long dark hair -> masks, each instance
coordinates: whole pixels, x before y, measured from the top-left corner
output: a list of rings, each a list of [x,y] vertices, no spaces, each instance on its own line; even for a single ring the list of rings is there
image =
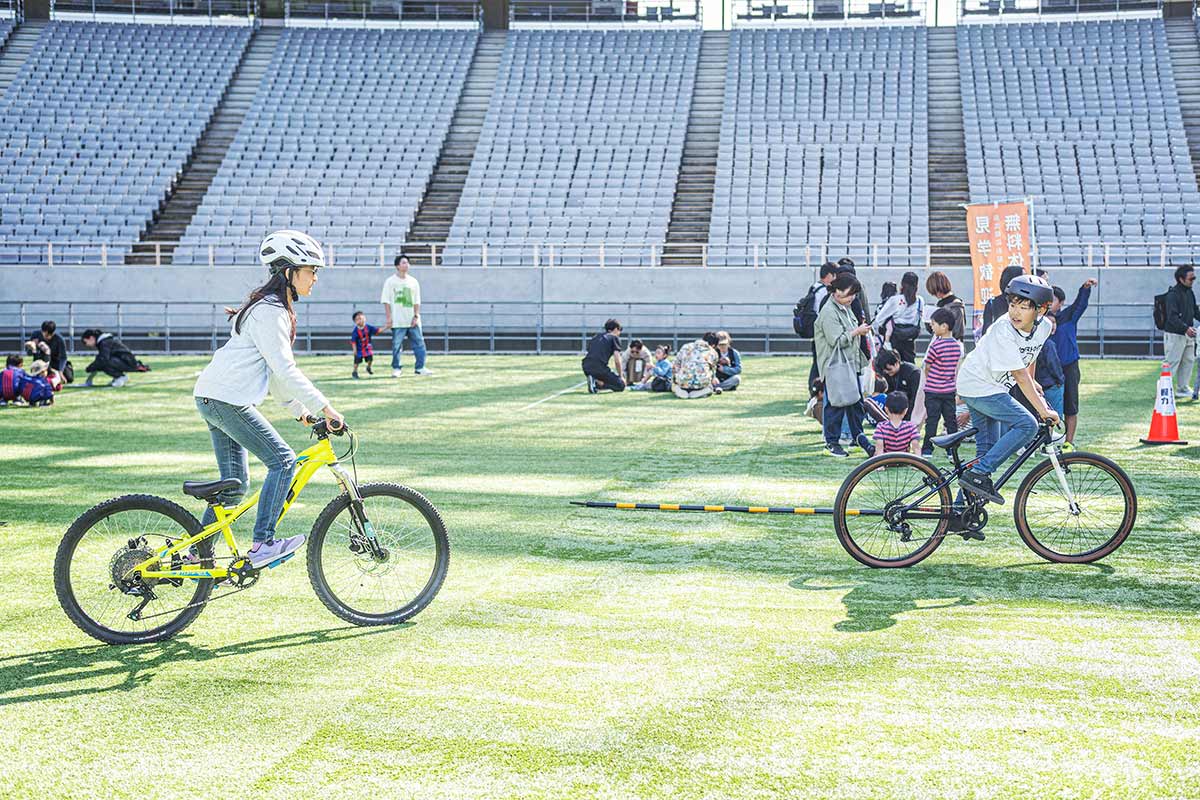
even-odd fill
[[[900,289],[905,299],[907,305],[911,307],[916,304],[918,283],[919,279],[916,273],[912,272],[905,272],[902,276],[900,284]]]
[[[288,313],[291,325],[291,338],[293,342],[296,335],[297,320],[293,303],[298,299],[298,295],[291,282],[290,271],[285,269],[272,276],[268,282],[252,291],[245,302],[237,309],[231,310],[230,318],[237,317],[234,326],[236,332],[240,333],[243,321],[248,312],[259,302],[266,301],[284,308]]]

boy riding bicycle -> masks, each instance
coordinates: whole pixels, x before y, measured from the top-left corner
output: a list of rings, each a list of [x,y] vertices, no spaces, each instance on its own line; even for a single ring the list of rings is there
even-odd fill
[[[960,484],[967,493],[1001,504],[1003,499],[993,486],[991,475],[1012,455],[1035,436],[1038,427],[1035,419],[1009,392],[1016,385],[1041,418],[1057,425],[1060,416],[1047,404],[1031,368],[1051,332],[1051,323],[1043,317],[1054,297],[1052,287],[1042,278],[1030,274],[1012,278],[1005,290],[1009,312],[991,326],[964,360],[958,376],[958,393],[970,411],[972,425],[976,426],[977,462],[961,476]]]

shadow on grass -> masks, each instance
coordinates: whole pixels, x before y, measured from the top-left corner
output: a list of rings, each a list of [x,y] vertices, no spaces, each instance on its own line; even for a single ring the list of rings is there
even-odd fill
[[[848,617],[834,625],[834,630],[845,633],[866,633],[884,630],[896,625],[900,614],[974,605],[978,602],[1050,600],[1067,600],[1075,602],[1098,602],[1088,597],[1094,593],[1137,587],[1141,582],[1129,578],[1113,577],[1115,569],[1107,564],[1057,565],[1046,562],[1030,562],[997,567],[980,567],[963,564],[920,565],[900,570],[875,570],[859,568],[835,569],[825,576],[796,579],[788,583],[793,589],[816,591],[844,591],[842,598]]]
[[[0,706],[97,694],[113,691],[130,691],[150,682],[159,667],[178,661],[201,663],[223,658],[272,650],[338,643],[353,639],[386,633],[415,624],[405,624],[366,629],[350,626],[292,633],[207,648],[194,646],[184,637],[161,643],[117,646],[104,645],[70,648],[0,658]],[[91,684],[104,677],[120,678],[120,682],[99,686]]]

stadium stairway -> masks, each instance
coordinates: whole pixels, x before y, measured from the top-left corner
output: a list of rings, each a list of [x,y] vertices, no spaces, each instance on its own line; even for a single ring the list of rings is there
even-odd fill
[[[929,217],[931,242],[961,245],[967,241],[966,215],[962,206],[969,201],[968,180],[956,32],[954,27],[933,27],[928,29]],[[971,266],[966,250],[959,254],[948,252],[938,253],[935,248],[932,260],[934,266],[939,268]]]
[[[1166,35],[1174,79],[1183,117],[1194,172],[1200,185],[1200,42],[1195,22],[1190,18],[1165,19]]]
[[[665,266],[702,266],[702,244],[707,241],[711,221],[729,50],[729,32],[705,31],[702,35],[697,71],[690,108],[680,173],[676,187],[661,263]]]
[[[0,49],[0,95],[2,95],[18,74],[25,63],[42,31],[50,23],[42,21],[21,23],[12,33]]]
[[[173,250],[194,216],[253,102],[260,82],[271,60],[282,32],[282,27],[259,27],[253,34],[246,48],[213,116],[184,167],[180,177],[144,230],[141,241],[125,259],[128,264],[170,263]],[[163,243],[158,254],[154,243]]]
[[[481,133],[493,91],[497,81],[501,58],[507,39],[506,31],[485,31],[479,39],[445,140],[406,239],[413,244],[445,243],[449,235]],[[410,248],[410,261],[415,265],[429,265],[432,259],[430,250]]]

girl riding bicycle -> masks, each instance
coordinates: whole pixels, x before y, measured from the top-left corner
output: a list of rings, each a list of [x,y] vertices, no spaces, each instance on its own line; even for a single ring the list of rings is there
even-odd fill
[[[1058,415],[1047,403],[1030,369],[1051,332],[1051,324],[1044,316],[1053,298],[1052,287],[1041,277],[1021,274],[1009,282],[1004,292],[1008,305],[1007,315],[995,321],[964,360],[958,376],[958,393],[970,411],[972,425],[976,426],[977,463],[960,477],[960,484],[966,492],[1000,504],[1004,502],[992,483],[991,476],[1009,457],[1035,436],[1038,423],[1009,393],[1013,386],[1018,386],[1040,418],[1058,424]]]
[[[268,269],[270,280],[252,292],[244,304],[230,314],[233,324],[230,340],[217,350],[198,378],[193,394],[199,413],[209,427],[221,479],[237,478],[242,485],[219,496],[220,505],[234,506],[249,488],[248,450],[268,467],[257,509],[252,546],[247,555],[252,566],[258,568],[299,550],[305,540],[304,534],[276,540],[275,527],[283,509],[296,460],[295,453],[256,407],[270,391],[299,421],[306,422],[312,409],[319,409],[333,430],[341,429],[344,420],[295,364],[292,346],[296,332],[295,302],[310,295],[317,281],[317,271],[326,264],[322,247],[311,237],[298,231],[282,230],[266,236],[259,249],[260,262]],[[208,526],[216,517],[210,505],[201,523]]]

